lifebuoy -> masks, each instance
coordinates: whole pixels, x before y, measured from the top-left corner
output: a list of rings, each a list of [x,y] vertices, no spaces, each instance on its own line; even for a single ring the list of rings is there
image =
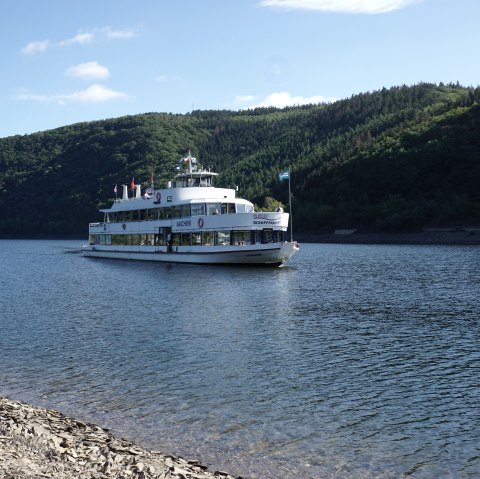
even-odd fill
[[[156,194],[156,201],[159,202],[160,202],[161,198],[161,194],[162,193],[158,192]]]
[[[198,226],[201,228],[203,228],[204,224],[204,220],[201,216],[198,220]]]

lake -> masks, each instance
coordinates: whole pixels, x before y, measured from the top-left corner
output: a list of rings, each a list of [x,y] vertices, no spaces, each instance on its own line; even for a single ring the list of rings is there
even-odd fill
[[[83,420],[97,423],[148,448],[203,461],[214,468],[251,478],[475,478],[480,477],[480,246],[400,246],[306,244],[287,266],[280,268],[253,268],[158,264],[84,258],[77,252],[82,241],[48,241],[0,240],[0,394],[38,406],[53,408]]]

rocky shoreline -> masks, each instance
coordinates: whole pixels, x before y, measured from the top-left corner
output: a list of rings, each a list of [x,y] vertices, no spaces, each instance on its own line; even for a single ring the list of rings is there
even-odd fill
[[[186,460],[182,458],[144,449],[127,440],[115,437],[109,430],[68,417],[59,412],[53,410],[38,408],[0,396],[0,477],[5,479],[42,478],[69,479],[235,479],[224,471],[209,472],[206,465],[196,460]]]

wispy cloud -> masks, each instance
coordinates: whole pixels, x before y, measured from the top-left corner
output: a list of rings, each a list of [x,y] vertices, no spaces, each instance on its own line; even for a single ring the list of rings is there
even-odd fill
[[[101,65],[94,61],[92,62],[88,62],[75,65],[70,67],[66,70],[66,74],[69,76],[91,80],[99,79],[104,80],[110,77],[110,73],[108,68]]]
[[[424,0],[260,0],[259,5],[265,7],[269,7],[293,10],[306,10],[326,12],[350,13],[355,14],[376,14],[385,13],[404,8],[412,4],[417,3]]]
[[[242,109],[251,109],[261,107],[272,107],[283,108],[289,106],[312,104],[327,103],[336,101],[336,98],[329,98],[318,95],[309,97],[298,96],[294,96],[287,92],[274,92],[262,98],[254,96],[237,96],[235,100],[235,107]]]
[[[80,31],[74,36],[70,38],[54,42],[49,40],[37,41],[33,41],[29,43],[22,49],[22,53],[31,55],[46,51],[47,49],[55,46],[60,47],[65,47],[73,45],[84,45],[92,43],[99,38],[103,37],[109,40],[122,39],[129,39],[138,36],[138,32],[135,28],[117,29],[113,29],[110,27],[104,27],[102,28],[97,28],[90,31]]]
[[[161,74],[156,77],[155,76],[155,81],[160,83],[161,82],[172,82],[179,81],[183,78],[180,77],[182,76],[176,75]]]
[[[49,40],[44,40],[42,41],[33,41],[29,43],[21,50],[23,54],[29,55],[33,55],[47,50],[49,48],[50,44]]]
[[[92,43],[96,35],[92,32],[79,32],[78,34],[71,38],[58,42],[58,45],[63,46],[67,46],[77,44],[87,44]]]
[[[102,32],[106,35],[108,39],[129,39],[138,36],[138,32],[137,30],[133,28],[121,29],[116,30],[109,27],[102,28]]]
[[[42,95],[30,93],[23,93],[17,96],[18,100],[31,101],[36,101],[46,103],[56,103],[62,105],[69,103],[101,103],[118,99],[124,99],[129,98],[127,94],[107,88],[104,85],[94,84],[83,90],[82,90],[68,94],[46,95]]]

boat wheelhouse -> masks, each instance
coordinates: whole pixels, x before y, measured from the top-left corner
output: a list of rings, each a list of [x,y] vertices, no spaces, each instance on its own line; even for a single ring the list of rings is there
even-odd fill
[[[84,256],[94,257],[169,262],[208,264],[251,264],[282,265],[300,248],[296,242],[287,240],[289,214],[280,209],[273,212],[256,212],[252,203],[242,198],[236,198],[236,189],[218,188],[213,185],[218,174],[197,166],[197,160],[189,155],[181,160],[180,171],[165,189],[148,188],[142,195],[141,185],[136,185],[134,197],[128,197],[128,185],[123,185],[122,197],[116,200],[110,208],[100,210],[104,215],[104,221],[89,224],[89,244],[82,247]]]

